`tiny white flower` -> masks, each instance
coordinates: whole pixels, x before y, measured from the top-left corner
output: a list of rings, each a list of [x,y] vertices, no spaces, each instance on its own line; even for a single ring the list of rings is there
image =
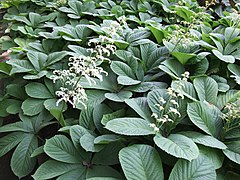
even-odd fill
[[[159,101],[164,104],[166,103],[166,102],[163,97],[160,97]]]
[[[154,127],[154,132],[159,133],[160,129],[158,127]]]
[[[171,112],[179,116],[180,118],[181,116],[181,115],[177,109],[170,107],[169,110],[169,112]]]
[[[151,123],[150,122],[149,127],[154,128],[157,126],[153,123]]]
[[[173,99],[169,101],[172,103],[172,104],[177,106],[178,108],[179,106],[179,105],[177,101]]]
[[[158,116],[156,113],[152,113],[151,117],[154,117],[155,119],[159,117]]]

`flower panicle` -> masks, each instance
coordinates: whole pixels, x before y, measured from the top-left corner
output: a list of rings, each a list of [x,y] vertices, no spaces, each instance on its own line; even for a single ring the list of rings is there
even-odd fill
[[[60,81],[62,85],[58,91],[56,91],[56,95],[60,98],[56,103],[57,107],[61,101],[70,103],[75,109],[78,103],[82,104],[86,108],[87,95],[84,88],[80,84],[79,82],[82,77],[86,78],[90,86],[96,83],[96,79],[103,81],[103,74],[107,76],[108,74],[103,68],[98,66],[104,60],[111,61],[108,57],[116,52],[116,47],[112,43],[109,38],[100,35],[100,41],[90,40],[90,44],[93,43],[95,44],[95,48],[88,49],[89,55],[81,55],[77,57],[69,57],[68,69],[60,70],[54,70],[51,78],[53,81],[53,83]],[[105,44],[100,44],[103,43]]]

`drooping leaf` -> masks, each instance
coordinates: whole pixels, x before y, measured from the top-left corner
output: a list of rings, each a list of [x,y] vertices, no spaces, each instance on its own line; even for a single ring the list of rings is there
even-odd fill
[[[123,169],[125,175],[127,179],[135,180],[139,180],[139,179],[143,180],[156,179],[163,180],[164,176],[162,167],[162,163],[159,155],[157,151],[152,147],[148,145],[142,145],[138,144],[140,145],[135,145],[124,148],[120,151],[119,156],[120,162]]]

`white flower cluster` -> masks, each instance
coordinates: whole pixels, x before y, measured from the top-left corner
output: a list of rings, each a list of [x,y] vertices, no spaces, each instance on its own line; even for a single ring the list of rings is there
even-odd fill
[[[222,114],[223,124],[223,128],[225,132],[226,133],[235,129],[236,129],[240,128],[240,97],[238,97],[237,100],[226,104],[226,105],[223,112],[225,112]]]
[[[59,79],[62,85],[59,91],[56,91],[56,95],[61,98],[57,101],[57,105],[63,101],[69,103],[75,108],[79,103],[86,107],[85,103],[87,100],[87,95],[83,87],[79,83],[82,77],[85,77],[90,85],[97,84],[93,78],[93,77],[99,79],[101,82],[103,79],[103,74],[108,75],[107,71],[104,71],[102,67],[97,66],[102,63],[103,60],[107,60],[110,61],[109,56],[116,51],[116,47],[114,45],[110,44],[107,38],[101,35],[97,40],[95,39],[89,42],[95,44],[95,48],[88,49],[90,55],[86,56],[82,55],[78,57],[70,57],[68,65],[70,69],[64,70],[54,70],[53,73],[54,74],[51,78],[55,84]],[[104,43],[105,44],[99,44]]]
[[[182,75],[182,79],[180,78],[178,79],[176,88],[170,87],[167,89],[167,93],[169,96],[169,98],[168,99],[164,99],[164,97],[160,97],[158,101],[160,103],[158,103],[154,105],[158,107],[158,112],[156,112],[152,113],[152,117],[156,120],[156,123],[151,123],[148,125],[154,129],[154,132],[158,133],[164,124],[169,122],[173,123],[174,122],[173,118],[179,118],[181,117],[181,113],[179,111],[179,107],[178,98],[184,99],[184,97],[182,93],[181,94],[182,89],[182,85],[181,81],[187,81],[187,80],[189,77],[190,73],[188,72],[184,72]],[[171,115],[171,119],[170,117]]]

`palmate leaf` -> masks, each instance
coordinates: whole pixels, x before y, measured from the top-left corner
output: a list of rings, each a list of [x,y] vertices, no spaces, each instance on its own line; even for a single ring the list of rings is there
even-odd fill
[[[188,180],[207,180],[205,179],[211,180],[215,180],[216,178],[216,173],[213,165],[207,156],[200,154],[197,159],[192,160],[191,162],[181,159],[179,159],[177,163],[175,165],[170,175],[169,180],[177,180],[181,179]]]
[[[31,155],[33,152],[38,146],[38,142],[37,138],[34,134],[26,133],[28,134],[24,134],[24,137],[20,144],[19,144],[15,150],[11,159],[11,168],[15,175],[19,177],[20,178],[25,176],[29,174],[34,168],[36,162],[36,158],[31,158]]]
[[[159,155],[157,151],[152,147],[148,145],[132,145],[134,146],[127,147],[122,149],[119,154],[119,159],[125,175],[129,180],[156,180],[154,179],[163,180],[164,176],[162,167],[162,163]]]
[[[176,157],[185,159],[190,161],[197,158],[199,154],[199,152],[198,148],[194,142],[190,139],[180,134],[172,134],[166,138],[160,135],[156,135],[154,138],[154,141],[157,146],[169,154],[170,154]]]
[[[110,121],[106,124],[106,129],[107,129],[118,134],[133,136],[140,136],[154,134],[154,133],[153,129],[148,126],[149,122],[140,118],[134,118],[131,117],[127,118],[117,118]]]
[[[44,146],[44,150],[47,155],[54,159],[63,162],[76,164],[74,163],[81,163],[83,159],[73,144],[66,136],[62,135],[57,135],[51,138],[52,139],[47,140]]]

